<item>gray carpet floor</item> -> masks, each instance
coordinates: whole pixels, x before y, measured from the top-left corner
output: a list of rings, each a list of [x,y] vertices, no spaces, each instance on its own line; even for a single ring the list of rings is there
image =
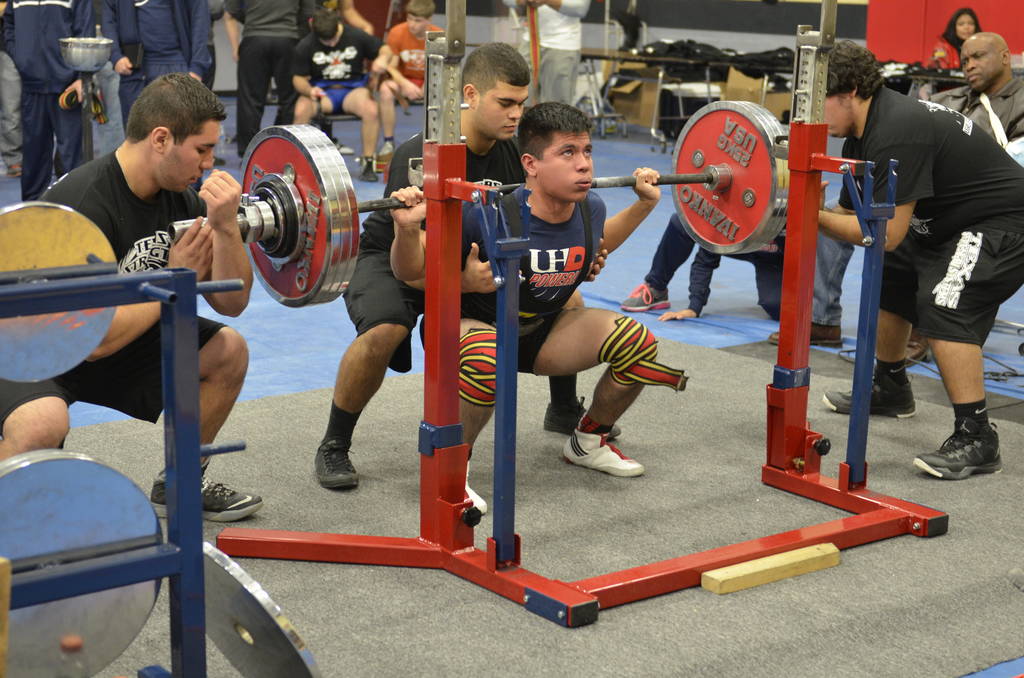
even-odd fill
[[[1007,571],[1024,563],[1024,517],[1020,509],[1024,426],[1004,417],[998,421],[1005,471],[960,482],[938,481],[914,470],[912,457],[939,445],[952,429],[950,406],[922,398],[912,420],[872,419],[869,441],[869,488],[949,512],[950,533],[933,539],[904,536],[843,551],[838,567],[723,596],[695,588],[603,611],[594,625],[568,630],[444,571],[248,559],[238,561],[282,607],[315,656],[324,676],[572,675],[617,676],[957,676],[1024,655],[1024,595],[1008,582]],[[686,393],[649,387],[622,420],[621,449],[646,464],[646,476],[620,479],[561,463],[562,437],[539,429],[548,395],[546,379],[524,376],[520,380],[517,529],[523,540],[522,566],[550,578],[570,581],[835,519],[843,512],[762,485],[758,478],[765,450],[765,384],[770,381],[773,352],[762,347],[733,352],[662,342],[663,361],[686,368],[691,377]],[[220,438],[247,440],[249,450],[213,460],[211,477],[263,495],[267,506],[240,526],[394,536],[417,535],[417,425],[421,418],[422,375],[389,377],[359,423],[352,449],[362,480],[358,490],[337,493],[319,488],[312,474],[312,457],[327,418],[329,391],[318,390],[239,403]],[[117,422],[74,429],[66,445],[117,467],[147,490],[161,462],[161,427],[135,422]],[[844,386],[851,367],[814,351],[813,363],[831,360],[812,376],[809,420],[834,443],[822,469],[832,476],[844,453],[847,419],[826,410],[819,397],[824,390]],[[132,647],[101,675],[129,674],[149,663],[169,663],[165,585],[153,615]],[[490,427],[476,448],[469,481],[484,497],[491,497]],[[209,653],[210,676],[238,675],[211,643]],[[580,394],[588,394],[599,373],[595,370],[580,377]],[[487,516],[475,534],[482,548],[492,526]],[[205,535],[212,542],[223,526],[207,523]],[[934,392],[934,384],[918,383],[918,390]]]

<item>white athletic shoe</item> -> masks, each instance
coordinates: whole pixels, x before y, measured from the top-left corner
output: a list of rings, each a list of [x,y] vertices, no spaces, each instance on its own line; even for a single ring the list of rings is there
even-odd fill
[[[485,500],[472,489],[467,482],[465,489],[467,497],[480,512],[485,515],[488,510],[488,505]]]
[[[566,462],[607,473],[614,476],[625,477],[638,476],[643,474],[645,470],[641,464],[626,456],[617,448],[606,441],[607,434],[588,434],[576,429],[567,440],[563,449],[563,456]]]

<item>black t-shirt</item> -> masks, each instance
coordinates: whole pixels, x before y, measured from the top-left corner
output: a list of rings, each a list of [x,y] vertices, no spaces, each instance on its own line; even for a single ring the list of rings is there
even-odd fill
[[[886,177],[889,158],[898,159],[896,205],[917,201],[910,229],[919,237],[943,241],[973,227],[984,225],[1009,231],[1024,232],[1024,170],[988,135],[962,114],[931,102],[918,101],[884,87],[872,98],[862,138],[848,137],[843,147],[843,157],[874,161],[875,202],[885,202],[887,195]],[[845,187],[840,198],[840,205],[849,209],[852,205]]]
[[[327,47],[312,32],[299,41],[294,50],[293,74],[304,77],[308,76],[313,83],[324,81],[346,81],[360,79],[364,73],[364,60],[376,58],[383,43],[380,39],[352,26],[346,25],[338,42],[334,47]]]
[[[90,218],[103,232],[110,242],[117,258],[120,272],[128,273],[166,267],[171,241],[166,228],[170,222],[205,215],[205,205],[191,187],[182,192],[160,191],[152,203],[141,200],[131,191],[114,152],[80,166],[63,177],[43,195],[42,200],[66,205]]]
[[[478,155],[466,148],[466,180],[484,185],[497,186],[525,181],[525,174],[522,168],[518,146],[514,139],[496,141],[486,155]],[[409,159],[423,157],[423,140],[421,134],[417,134],[398,147],[390,163],[389,178],[383,197],[389,197],[393,191],[412,185],[408,173]],[[394,226],[389,210],[381,210],[370,214],[363,224],[361,246],[384,250],[389,250],[394,237]]]

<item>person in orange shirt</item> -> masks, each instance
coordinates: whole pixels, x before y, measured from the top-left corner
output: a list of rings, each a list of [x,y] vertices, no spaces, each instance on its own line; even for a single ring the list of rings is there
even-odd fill
[[[961,65],[960,56],[961,49],[965,40],[975,34],[982,31],[978,17],[970,7],[965,7],[957,10],[953,13],[944,32],[934,47],[928,65],[935,68],[952,69],[960,69]]]
[[[442,29],[429,22],[436,9],[434,0],[410,0],[406,9],[407,20],[391,28],[386,39],[392,53],[388,68],[391,77],[383,81],[378,90],[380,117],[384,140],[376,155],[378,164],[387,164],[394,152],[395,114],[396,99],[401,98],[414,101],[422,99],[426,67],[425,51],[425,35],[427,31],[438,31]]]

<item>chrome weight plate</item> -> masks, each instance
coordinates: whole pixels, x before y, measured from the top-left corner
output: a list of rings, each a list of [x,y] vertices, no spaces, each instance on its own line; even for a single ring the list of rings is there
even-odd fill
[[[353,270],[358,251],[359,225],[356,196],[342,156],[324,133],[310,125],[270,126],[257,134],[248,146],[243,163],[243,191],[271,203],[279,232],[272,240],[250,243],[249,250],[258,278],[273,299],[287,306],[302,306],[332,301],[342,293]]]
[[[207,634],[238,671],[248,678],[316,678],[321,675],[311,653],[288,619],[259,583],[254,580],[234,561],[209,543],[204,542]]]
[[[68,371],[83,361],[101,342],[108,330],[114,314],[114,308],[95,308],[43,314],[0,318],[0,378],[16,381],[40,381]],[[95,224],[85,216],[65,206],[42,202],[27,202],[0,209],[0,272],[23,271],[27,274],[36,269],[87,264],[87,255],[92,254],[106,262],[114,262],[114,253],[108,240]]]
[[[0,554],[11,560],[14,572],[29,571],[84,558],[83,554],[102,552],[105,546],[116,552],[115,542],[130,541],[138,545],[162,543],[161,527],[148,498],[132,481],[116,471],[84,455],[56,450],[37,450],[0,462]],[[145,624],[159,593],[159,579],[28,607],[11,610],[7,678],[32,678],[60,675],[62,638],[79,635],[83,646],[77,657],[90,677],[104,668],[128,647]]]

